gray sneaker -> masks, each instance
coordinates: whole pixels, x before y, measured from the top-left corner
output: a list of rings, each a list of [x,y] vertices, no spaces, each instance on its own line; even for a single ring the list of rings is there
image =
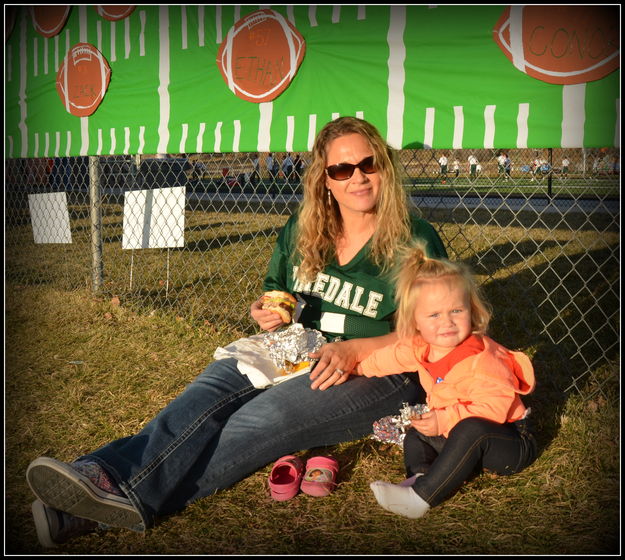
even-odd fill
[[[109,526],[126,528],[137,531],[143,530],[143,522],[140,514],[128,499],[105,491],[99,488],[88,478],[79,472],[70,465],[47,457],[40,457],[31,462],[26,472],[27,481],[35,496],[49,507],[68,513],[74,516],[99,522]]]
[[[97,522],[82,518],[76,517],[66,513],[49,507],[39,500],[35,500],[32,504],[31,508],[37,534],[40,543],[43,547],[50,548],[60,545],[73,538],[96,531],[99,526]]]

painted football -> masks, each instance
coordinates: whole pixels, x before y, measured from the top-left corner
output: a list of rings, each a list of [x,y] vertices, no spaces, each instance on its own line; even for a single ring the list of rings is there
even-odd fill
[[[67,111],[73,115],[80,117],[88,116],[95,112],[103,99],[109,84],[111,71],[106,58],[92,44],[80,42],[76,44],[69,50],[60,67],[57,74],[56,85],[57,91]]]
[[[29,7],[31,14],[33,25],[36,31],[45,37],[49,38],[58,34],[66,23],[71,7],[64,5],[45,5],[41,6],[33,6]]]
[[[109,21],[116,21],[121,20],[129,16],[134,10],[136,6],[108,5],[98,5],[94,7],[99,15],[105,19]]]
[[[223,78],[231,91],[240,98],[255,103],[267,102],[276,98],[289,87],[304,57],[305,51],[305,40],[294,26],[280,14],[270,9],[263,9],[252,12],[236,22],[220,45],[217,56],[217,64]]]
[[[618,5],[611,6],[589,5],[526,5],[516,5],[505,8],[493,31],[494,40],[517,69],[535,78],[548,83],[566,85],[583,83],[601,79],[619,67],[620,32],[619,27],[620,18]]]

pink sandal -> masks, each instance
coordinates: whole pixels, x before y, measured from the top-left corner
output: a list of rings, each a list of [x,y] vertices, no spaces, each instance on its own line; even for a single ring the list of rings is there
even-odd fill
[[[272,469],[269,479],[269,484],[271,497],[278,501],[284,501],[292,498],[298,493],[303,474],[304,466],[302,461],[299,457],[292,455],[287,455],[277,460]]]
[[[317,456],[309,459],[306,464],[306,471],[302,480],[301,489],[303,492],[312,496],[321,497],[329,495],[334,489],[336,485],[336,479],[338,471],[338,462],[334,459],[330,457]]]

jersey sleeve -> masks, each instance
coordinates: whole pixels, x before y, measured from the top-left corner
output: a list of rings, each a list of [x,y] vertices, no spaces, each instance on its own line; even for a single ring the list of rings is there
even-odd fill
[[[278,235],[263,284],[263,291],[269,291],[273,290],[290,291],[287,275],[290,269],[289,264],[293,246],[293,238],[295,226],[295,217],[291,216],[286,223]]]

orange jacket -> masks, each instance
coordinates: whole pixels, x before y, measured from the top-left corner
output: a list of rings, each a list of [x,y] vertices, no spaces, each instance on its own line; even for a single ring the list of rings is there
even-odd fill
[[[418,370],[421,383],[427,395],[427,406],[436,413],[440,435],[447,437],[451,429],[461,420],[468,417],[482,417],[499,423],[512,422],[523,418],[526,410],[519,395],[531,393],[535,385],[534,371],[530,359],[522,352],[510,351],[487,336],[481,336],[485,349],[480,353],[469,357],[456,364],[446,375],[443,382],[437,384],[425,368],[423,357],[428,345],[418,336],[408,341],[403,340],[374,352],[358,365],[356,373],[367,376],[381,376]]]

